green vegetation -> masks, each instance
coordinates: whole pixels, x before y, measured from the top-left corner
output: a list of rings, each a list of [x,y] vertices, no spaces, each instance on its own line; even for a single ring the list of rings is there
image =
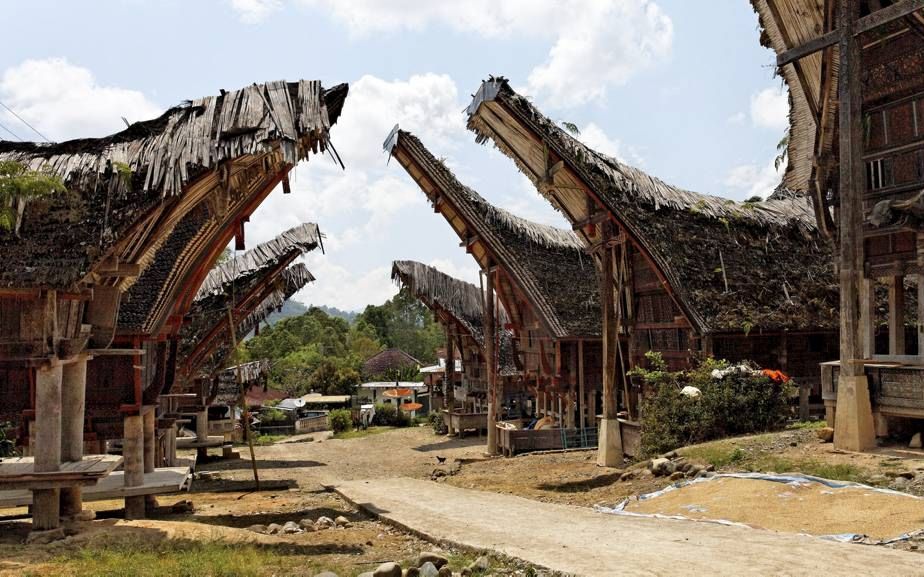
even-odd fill
[[[63,182],[49,171],[35,171],[18,162],[8,161],[1,161],[0,166],[0,230],[9,231],[16,231],[18,218],[18,203],[48,195],[54,192],[63,192],[65,188]]]
[[[654,455],[676,448],[715,439],[781,428],[790,414],[788,401],[794,389],[790,384],[776,382],[756,371],[739,366],[732,367],[725,361],[706,359],[698,366],[687,371],[669,372],[659,353],[646,353],[650,368],[636,368],[629,374],[642,377],[652,393],[644,400],[641,438],[642,452],[647,455]],[[699,397],[687,396],[681,391],[686,385],[699,389]]]
[[[352,412],[348,409],[337,409],[329,412],[328,416],[331,429],[335,434],[347,432],[353,429]]]
[[[435,353],[443,339],[441,328],[433,320],[427,309],[403,289],[394,298],[379,306],[370,305],[351,322],[343,318],[330,315],[320,308],[312,307],[302,315],[283,319],[249,340],[242,346],[240,363],[255,359],[269,359],[273,364],[269,385],[284,391],[290,396],[300,396],[312,391],[330,395],[353,394],[364,377],[359,373],[365,360],[388,347],[400,348],[423,362],[435,362]],[[381,377],[414,380],[420,378],[415,367],[398,375],[381,375]],[[370,374],[367,378],[378,377]]]
[[[407,413],[398,409],[394,404],[375,404],[375,413],[373,419],[373,425],[381,426],[400,427],[408,427],[411,423],[410,415]]]
[[[692,460],[712,465],[719,469],[751,472],[800,473],[835,480],[865,483],[869,481],[869,471],[853,464],[835,463],[828,463],[813,457],[783,456],[770,446],[763,447],[763,438],[760,436],[735,439],[728,439],[685,448],[678,451],[684,456]]]
[[[346,431],[333,435],[333,439],[340,439],[345,440],[363,438],[369,436],[385,433],[396,430],[396,427],[386,426],[372,426],[365,429],[355,429]]]

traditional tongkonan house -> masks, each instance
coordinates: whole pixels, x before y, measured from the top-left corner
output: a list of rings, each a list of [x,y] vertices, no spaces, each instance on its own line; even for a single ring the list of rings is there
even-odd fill
[[[840,361],[822,366],[827,415],[835,429],[835,447],[858,451],[875,446],[875,437],[895,433],[909,435],[924,430],[924,313],[924,230],[921,219],[924,211],[924,6],[921,0],[753,0],[763,31],[760,42],[777,52],[776,63],[789,88],[791,105],[786,186],[812,198],[819,227],[835,246],[840,280]],[[888,292],[888,306],[878,311],[876,294]]]
[[[236,235],[242,243],[244,221],[280,182],[287,191],[287,174],[299,160],[329,148],[329,128],[338,117],[347,92],[345,84],[326,91],[317,81],[273,82],[191,101],[109,137],[47,144],[0,142],[0,161],[19,163],[31,169],[46,170],[62,179],[67,191],[18,201],[13,230],[0,232],[0,387],[0,413],[18,426],[18,442],[33,456],[0,462],[0,489],[31,489],[33,493],[33,530],[59,529],[59,516],[81,513],[81,487],[94,484],[124,460],[124,486],[133,493],[126,498],[126,516],[142,517],[145,510],[145,474],[154,472],[155,412],[160,392],[170,389],[175,372],[177,334],[199,286],[223,249]],[[98,456],[83,458],[85,433],[88,447],[99,453],[103,442],[122,438],[122,456]]]
[[[256,326],[255,321],[264,317],[314,278],[303,265],[289,266],[296,258],[320,246],[321,238],[317,225],[306,223],[285,232],[281,235],[219,265],[210,271],[199,290],[180,333],[177,374],[172,388],[161,395],[165,418],[181,416],[195,419],[197,438],[193,445],[203,457],[209,446],[222,446],[232,432],[232,419],[222,419],[213,426],[209,424],[209,401],[216,383],[217,373],[224,368],[237,343]],[[227,407],[216,407],[216,412],[227,413]],[[174,428],[166,436],[170,445]],[[218,437],[210,440],[209,434]]]
[[[435,319],[443,327],[446,337],[446,362],[442,381],[443,391],[431,391],[431,404],[434,396],[444,399],[443,417],[450,434],[461,434],[470,429],[487,430],[487,373],[484,328],[484,292],[472,284],[447,275],[433,267],[414,261],[394,261],[391,277],[432,311]],[[520,385],[519,373],[512,358],[513,332],[505,327],[507,318],[502,304],[498,303],[495,345],[498,369],[500,405],[507,408],[508,415],[526,416],[525,397]],[[455,362],[457,350],[461,361],[461,380],[455,380]]]
[[[504,78],[493,78],[481,84],[468,110],[468,125],[480,142],[490,140],[512,160],[571,224],[606,280],[602,286],[604,411],[597,462],[610,467],[622,461],[620,428],[617,424],[617,391],[627,389],[625,372],[643,362],[646,351],[659,351],[673,370],[687,366],[693,354],[709,354],[732,361],[750,359],[765,367],[778,368],[806,383],[818,383],[817,364],[835,349],[837,295],[829,247],[816,228],[810,201],[781,188],[765,201],[742,203],[679,189],[585,146],[538,111],[529,100],[515,93]],[[631,393],[626,408],[632,418],[638,413]]]
[[[501,301],[508,316],[508,326],[514,333],[514,359],[527,387],[532,387],[536,401],[536,416],[548,418],[557,433],[562,429],[576,431],[566,443],[577,445],[587,441],[586,429],[593,429],[596,399],[600,386],[600,318],[597,281],[593,263],[583,252],[580,241],[573,232],[527,221],[494,206],[465,186],[411,134],[396,128],[385,142],[386,149],[404,167],[425,193],[437,212],[443,215],[460,238],[462,246],[475,258],[485,275],[484,333],[493,335],[496,324],[495,300]],[[487,377],[489,410],[488,433],[488,450],[495,453],[497,431],[493,421],[497,414],[496,394],[496,365],[489,363]],[[494,359],[493,342],[487,339],[485,357]],[[563,444],[561,433],[557,442]]]

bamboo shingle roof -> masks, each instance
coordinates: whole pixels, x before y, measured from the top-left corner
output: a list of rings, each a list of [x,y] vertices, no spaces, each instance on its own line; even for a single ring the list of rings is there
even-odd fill
[[[440,196],[450,202],[472,233],[489,246],[497,261],[518,286],[555,338],[598,337],[601,329],[598,283],[593,262],[583,251],[581,241],[573,232],[529,221],[493,205],[473,190],[467,187],[411,133],[398,129],[386,144],[392,150],[397,146],[406,151],[426,173],[426,177],[437,186]]]
[[[762,202],[738,202],[721,197],[691,192],[668,184],[618,160],[592,150],[541,113],[530,100],[516,93],[504,78],[492,78],[482,84],[468,110],[468,126],[481,144],[489,140],[513,161],[551,203],[575,224],[574,206],[584,207],[589,202],[599,203],[652,261],[698,332],[747,332],[752,329],[831,329],[837,326],[838,295],[829,245],[819,236],[810,199],[782,188]],[[553,192],[562,192],[561,168],[563,164],[576,179],[571,185],[579,202],[562,208]],[[561,165],[548,166],[550,154],[561,159]]]

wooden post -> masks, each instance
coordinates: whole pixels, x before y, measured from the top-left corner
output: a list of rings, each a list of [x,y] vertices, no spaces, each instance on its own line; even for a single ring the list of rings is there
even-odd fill
[[[196,441],[201,444],[197,449],[197,459],[202,461],[206,460],[208,452],[207,446],[205,444],[208,440],[208,410],[206,406],[203,410],[196,412]]]
[[[917,277],[917,319],[918,349],[917,353],[919,357],[919,362],[924,362],[924,274],[919,274]]]
[[[454,407],[454,369],[455,363],[454,358],[455,354],[454,347],[454,341],[452,337],[452,325],[447,323],[446,332],[446,362],[443,391],[444,401],[444,406],[451,412]]]
[[[840,34],[838,95],[839,107],[839,266],[840,288],[840,365],[834,445],[839,449],[860,451],[872,448],[875,443],[871,405],[867,380],[862,362],[863,353],[860,324],[860,281],[863,270],[862,198],[865,187],[865,172],[862,156],[863,130],[861,85],[861,49],[855,30],[861,2],[854,0],[838,0],[837,26]]]
[[[62,366],[62,389],[61,393],[62,405],[61,426],[62,430],[61,443],[61,460],[67,462],[81,461],[83,457],[84,441],[84,422],[87,366],[88,357],[82,354],[73,362]],[[60,512],[62,517],[74,517],[82,513],[82,489],[80,485],[72,487],[61,488],[60,505]]]
[[[61,461],[61,411],[62,367],[59,363],[36,368],[35,397],[35,412],[34,435],[35,439],[34,468],[35,472],[53,472],[59,470]],[[60,526],[60,491],[56,489],[38,489],[33,491],[33,530],[37,531],[55,529]]]
[[[904,282],[904,277],[900,275],[890,277],[889,290],[889,355],[905,355],[905,333],[904,328],[905,322],[904,309],[905,305]]]
[[[485,271],[486,277],[484,300],[484,334],[488,404],[487,427],[487,454],[494,455],[498,454],[497,441],[497,405],[495,343],[496,336],[494,302],[494,271],[489,260]]]
[[[875,353],[875,326],[876,322],[875,313],[876,308],[875,301],[875,279],[860,278],[859,284],[860,312],[859,328],[860,332],[862,354],[864,359],[871,359]]]
[[[578,340],[578,386],[579,390],[578,395],[580,405],[579,408],[579,425],[581,429],[587,428],[587,410],[585,384],[584,357],[584,340]]]
[[[128,415],[124,417],[123,458],[124,484],[126,488],[144,485],[144,434],[143,417],[139,415]],[[145,500],[144,496],[125,497],[125,519],[141,519],[145,517]]]
[[[142,417],[143,433],[143,471],[145,474],[154,473],[156,466],[155,455],[156,411],[155,407],[149,407]],[[152,494],[145,496],[145,505],[146,511],[152,511],[156,506],[156,498]]]
[[[615,315],[613,249],[611,245],[612,233],[612,223],[606,222],[601,225],[602,238],[599,252],[601,264],[600,294],[602,303],[603,355],[603,416],[598,434],[598,449],[597,462],[598,466],[615,467],[623,463],[623,450],[617,413],[615,383],[615,366],[618,346],[617,321]]]

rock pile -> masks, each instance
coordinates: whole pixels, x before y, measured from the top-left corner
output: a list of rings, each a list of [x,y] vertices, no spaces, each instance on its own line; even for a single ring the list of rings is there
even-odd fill
[[[248,530],[259,533],[272,535],[289,534],[296,534],[306,532],[311,532],[337,528],[343,528],[351,526],[351,522],[345,516],[339,516],[333,519],[323,516],[314,521],[309,518],[304,518],[299,521],[288,521],[281,525],[277,523],[272,523],[268,525],[257,524],[247,527]]]
[[[375,570],[359,574],[359,577],[462,577],[478,575],[485,575],[491,568],[490,560],[484,556],[478,557],[475,561],[463,568],[458,572],[453,572],[449,566],[447,557],[437,552],[430,551],[420,553],[415,560],[406,568],[402,568],[398,562],[388,562],[380,564]],[[338,577],[332,572],[322,572],[314,577]]]
[[[704,476],[710,476],[715,468],[711,465],[704,467],[690,462],[685,458],[672,451],[658,458],[652,459],[648,465],[648,469],[654,476],[667,477],[672,481],[676,481],[686,478],[694,478]]]

